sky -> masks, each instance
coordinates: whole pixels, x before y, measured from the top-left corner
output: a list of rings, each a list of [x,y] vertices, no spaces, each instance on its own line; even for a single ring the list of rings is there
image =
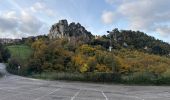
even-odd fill
[[[57,22],[62,19],[67,19],[69,23],[73,22],[80,23],[90,32],[95,35],[102,35],[107,34],[106,31],[110,31],[115,28],[123,29],[128,30],[135,30],[133,31],[139,30],[144,32],[156,38],[170,43],[170,8],[169,3],[170,5],[170,0],[0,0],[0,38],[18,38],[30,36],[34,36],[43,34],[47,34],[51,26]]]

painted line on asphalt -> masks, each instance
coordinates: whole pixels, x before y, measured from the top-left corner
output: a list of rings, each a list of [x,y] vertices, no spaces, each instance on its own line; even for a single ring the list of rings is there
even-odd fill
[[[71,97],[71,100],[73,100],[77,97],[81,90],[81,88],[79,91],[75,93],[73,97]]]
[[[58,88],[53,91],[47,94],[33,100],[39,100],[45,97],[58,91],[62,89],[60,88]]]
[[[103,91],[101,91],[103,95],[105,98],[105,100],[109,100]]]
[[[132,98],[135,98],[139,100],[146,100],[142,98],[137,96],[134,96],[126,94],[112,94],[118,96],[119,95],[120,96]]]
[[[137,96],[132,96],[128,95],[127,97],[130,97],[135,98],[141,100],[146,100]]]

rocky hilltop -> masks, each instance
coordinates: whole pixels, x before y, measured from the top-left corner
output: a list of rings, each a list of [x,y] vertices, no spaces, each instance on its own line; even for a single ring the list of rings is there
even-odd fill
[[[80,39],[85,40],[87,41],[93,37],[93,35],[89,32],[82,26],[81,25],[80,23],[76,23],[72,22],[73,23],[68,24],[67,20],[60,20],[59,22],[53,25],[52,26],[49,32],[49,37],[50,39],[61,38],[69,38],[67,39],[76,38],[82,38]]]

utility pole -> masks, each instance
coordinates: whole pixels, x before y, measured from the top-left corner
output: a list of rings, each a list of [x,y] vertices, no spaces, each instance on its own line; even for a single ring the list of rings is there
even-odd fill
[[[109,32],[110,38],[110,42],[109,51],[111,52],[113,47],[112,46],[112,38],[114,38],[114,40],[117,44],[117,34],[116,30],[117,30],[119,29],[115,29],[111,31],[107,31],[108,34]]]
[[[20,73],[20,68],[21,68],[19,64],[18,69],[18,75],[20,74],[19,71]]]
[[[107,31],[107,33],[109,33],[110,38],[109,42],[110,41],[109,51],[111,52],[113,47],[112,46],[112,38],[111,33],[113,32]]]

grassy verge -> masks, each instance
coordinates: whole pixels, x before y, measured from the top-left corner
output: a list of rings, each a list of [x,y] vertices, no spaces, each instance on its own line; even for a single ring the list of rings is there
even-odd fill
[[[162,76],[164,75],[158,76],[154,76],[153,74],[146,72],[143,73],[139,72],[137,73],[135,73],[131,75],[123,76],[121,78],[121,83],[126,84],[133,84],[148,85],[170,85],[170,77],[168,76]]]
[[[63,73],[49,72],[44,72],[40,74],[34,74],[28,77],[39,79],[52,80],[59,80],[76,81],[89,82],[93,82],[110,83],[122,84],[133,85],[170,85],[170,77],[163,76],[159,77],[154,77],[149,75],[151,74],[144,74],[138,73],[134,75],[123,76],[115,75],[111,73],[87,73],[83,74],[79,73],[67,73],[61,72]]]
[[[94,82],[110,82],[108,83],[112,82],[116,82],[114,83],[118,82],[119,79],[118,76],[111,73],[83,73],[85,74],[77,73],[67,73],[61,72],[63,73],[49,72],[45,72],[40,74],[35,74],[30,77],[41,79],[56,80],[66,80],[75,81],[79,81]]]

